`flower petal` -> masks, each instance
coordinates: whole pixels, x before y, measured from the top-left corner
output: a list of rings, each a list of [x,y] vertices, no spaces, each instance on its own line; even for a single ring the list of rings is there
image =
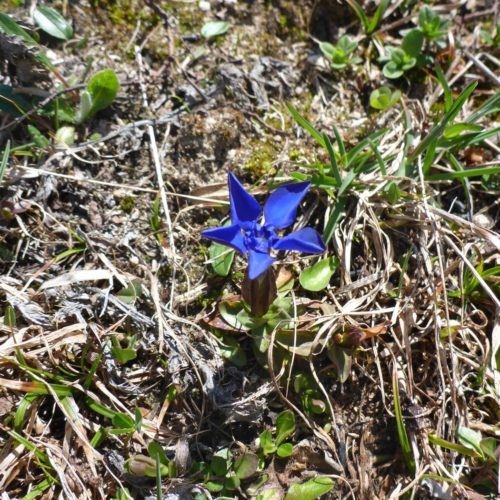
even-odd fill
[[[231,225],[229,226],[219,227],[202,231],[202,236],[223,245],[229,246],[239,251],[240,253],[245,254],[246,248],[240,225]]]
[[[280,229],[290,226],[295,220],[298,206],[306,194],[310,186],[310,182],[302,182],[298,183],[293,183],[284,185],[276,189],[268,198],[264,207],[265,223],[271,225],[275,228]]]
[[[260,217],[262,210],[258,202],[244,188],[232,172],[228,172],[228,179],[230,198],[230,204],[231,220],[232,224],[242,224],[240,223],[255,221]]]
[[[273,244],[273,248],[276,250],[289,250],[312,254],[318,254],[324,252],[325,246],[319,233],[313,228],[307,227],[291,233]]]
[[[250,280],[256,279],[257,277],[269,268],[276,259],[270,256],[266,253],[250,250],[249,253],[249,259],[248,276]]]

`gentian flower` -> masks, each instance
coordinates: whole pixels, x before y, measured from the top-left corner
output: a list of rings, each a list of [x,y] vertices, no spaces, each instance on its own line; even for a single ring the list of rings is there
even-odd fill
[[[310,254],[319,254],[325,250],[325,246],[319,234],[315,229],[307,227],[280,238],[276,231],[284,229],[292,225],[295,220],[298,206],[310,188],[310,182],[291,183],[281,186],[271,193],[264,206],[263,210],[253,196],[248,193],[234,175],[229,171],[228,179],[230,198],[230,205],[231,225],[217,228],[204,230],[201,235],[220,244],[232,247],[243,255],[248,254],[248,276],[250,280],[254,280],[267,270],[276,259],[269,254],[271,250],[277,251],[282,250],[297,251]],[[262,221],[262,212],[264,216]]]

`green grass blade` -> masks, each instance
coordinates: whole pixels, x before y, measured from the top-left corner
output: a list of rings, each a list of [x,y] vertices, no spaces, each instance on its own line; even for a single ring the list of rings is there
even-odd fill
[[[495,175],[500,174],[500,167],[480,167],[478,168],[474,168],[452,172],[427,176],[425,180],[432,181],[436,181],[458,179],[481,176],[486,175]]]
[[[330,215],[323,234],[323,239],[326,245],[329,242],[333,235],[335,228],[339,221],[341,216],[345,210],[346,202],[345,198],[338,198],[334,208]]]
[[[367,34],[372,34],[376,29],[379,25],[382,18],[390,3],[390,0],[381,0],[372,18],[369,22],[368,27]]]
[[[447,112],[450,110],[453,103],[453,97],[447,81],[443,72],[440,66],[436,63],[435,69],[438,80],[443,90],[445,101],[445,111]]]
[[[342,179],[339,171],[332,145],[329,138],[327,134],[323,134],[323,138],[328,152],[331,164],[331,170],[337,182],[337,185],[340,187],[342,183]]]
[[[10,140],[8,140],[5,147],[0,165],[0,185],[2,181],[5,173],[5,171],[7,166],[8,160],[10,153]]]
[[[401,408],[400,399],[398,379],[395,370],[393,376],[393,384],[394,406],[398,435],[404,458],[411,473],[415,474],[415,462],[406,430]]]
[[[287,108],[297,123],[305,130],[324,148],[326,147],[322,134],[307,120],[299,114],[297,110],[290,103],[286,103]]]
[[[355,0],[346,0],[349,5],[354,11],[361,23],[365,32],[369,34],[370,23],[368,18],[360,4]]]
[[[466,447],[460,444],[449,442],[429,433],[428,438],[431,443],[450,450],[455,451],[461,454],[472,457],[477,457],[478,453],[472,449]]]
[[[384,176],[388,175],[386,170],[384,161],[378,149],[372,141],[370,139],[369,144],[369,145],[375,156],[377,163],[379,166],[382,175]]]
[[[342,161],[343,165],[346,159],[346,149],[343,141],[337,128],[334,125],[333,130],[339,151],[339,154]]]
[[[448,123],[456,117],[476,87],[478,82],[473,82],[467,86],[453,104],[449,111],[445,115],[442,119],[417,146],[413,152],[408,157],[408,163],[413,163],[416,159],[419,156],[427,149],[432,142],[439,139],[442,135]]]
[[[485,102],[473,113],[467,117],[466,122],[469,123],[474,123],[483,117],[489,114],[494,113],[498,113],[500,110],[500,92],[496,92],[494,95]]]

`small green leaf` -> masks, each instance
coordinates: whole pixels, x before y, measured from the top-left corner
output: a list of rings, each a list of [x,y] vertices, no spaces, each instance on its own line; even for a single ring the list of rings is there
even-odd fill
[[[80,105],[79,122],[82,122],[91,117],[97,112],[109,106],[114,101],[119,89],[119,81],[114,71],[110,69],[105,69],[95,74],[90,80],[87,85],[87,89],[81,93],[80,100]]]
[[[259,439],[260,441],[260,445],[263,451],[264,455],[269,455],[275,452],[277,448],[274,443],[273,441],[271,432],[268,430],[261,432]]]
[[[342,347],[335,344],[332,345],[327,352],[328,357],[333,363],[337,371],[339,382],[344,383],[348,379],[351,371],[352,363],[352,357],[351,350]]]
[[[294,432],[295,428],[295,418],[293,412],[286,410],[279,414],[276,420],[276,445],[280,445],[290,434]]]
[[[111,352],[114,358],[121,364],[125,364],[130,361],[136,359],[137,355],[136,350],[129,348],[124,348],[115,346],[111,348]]]
[[[393,181],[391,181],[385,186],[384,191],[387,199],[392,206],[394,204],[399,200],[400,196],[400,191],[399,187],[397,183]]]
[[[401,48],[405,53],[415,59],[421,52],[424,38],[422,31],[418,29],[412,29],[405,35],[401,43]]]
[[[480,432],[475,431],[466,427],[458,427],[457,432],[457,438],[460,443],[464,446],[468,448],[476,451],[479,455],[484,456],[483,450],[481,446],[482,437]]]
[[[216,274],[223,277],[227,276],[229,274],[234,258],[235,254],[235,250],[223,245],[214,242],[210,245],[209,250],[209,257],[211,261],[211,265]]]
[[[482,450],[486,456],[496,461],[497,459],[495,454],[498,443],[498,442],[495,438],[491,437],[488,437],[481,440],[480,445]]]
[[[247,358],[245,352],[242,348],[240,342],[236,339],[228,335],[222,337],[222,342],[218,344],[218,347],[222,356],[231,362],[235,365],[239,367],[244,367],[247,363]]]
[[[168,459],[163,448],[159,443],[155,441],[151,441],[148,446],[148,453],[150,457],[156,460],[157,456],[161,464],[168,466],[170,461]]]
[[[293,453],[293,446],[292,444],[287,442],[280,445],[278,447],[276,452],[278,456],[282,458],[286,458],[292,455]]]
[[[401,92],[397,89],[393,91],[387,86],[383,86],[371,92],[370,99],[370,106],[375,109],[385,111],[391,107],[399,100],[401,96]]]
[[[35,127],[32,125],[28,124],[27,128],[30,135],[33,141],[36,145],[38,147],[42,149],[46,149],[50,144],[49,140]]]
[[[324,476],[319,476],[300,484],[293,484],[289,489],[285,497],[285,500],[314,500],[329,492],[333,487],[333,481],[331,478]]]
[[[226,447],[225,449],[218,451],[212,458],[210,465],[210,470],[215,476],[224,477],[228,471],[230,466],[230,458],[229,451]]]
[[[247,479],[254,475],[258,468],[259,464],[259,459],[254,453],[246,452],[236,460],[233,469],[237,477],[242,480]]]
[[[328,258],[320,260],[310,267],[303,270],[300,275],[299,281],[303,288],[310,291],[319,291],[325,288],[329,283],[338,266],[338,259],[335,255]]]
[[[129,416],[125,414],[121,413],[116,413],[112,418],[112,422],[114,429],[111,429],[109,432],[113,434],[117,434],[131,432],[135,429],[135,421]]]
[[[56,10],[50,7],[37,7],[33,13],[33,19],[38,26],[44,31],[53,37],[64,40],[69,40],[73,35],[73,30],[69,22],[65,20],[63,16]]]
[[[137,281],[131,283],[126,287],[121,289],[116,295],[121,301],[127,304],[131,304],[135,302],[137,298],[141,296],[142,292],[142,285]]]
[[[231,23],[224,21],[209,21],[203,26],[201,30],[201,34],[204,38],[208,40],[221,35],[225,34],[229,29]]]

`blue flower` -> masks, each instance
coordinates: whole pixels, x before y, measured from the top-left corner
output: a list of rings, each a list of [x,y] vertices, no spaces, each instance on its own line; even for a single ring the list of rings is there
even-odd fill
[[[310,182],[293,183],[281,186],[271,193],[265,204],[263,211],[255,198],[248,193],[234,175],[229,171],[228,179],[230,198],[230,205],[231,225],[217,228],[204,230],[201,235],[223,245],[231,246],[245,256],[248,252],[249,269],[247,274],[251,280],[255,279],[268,269],[276,259],[270,255],[270,251],[289,250],[312,254],[319,254],[325,250],[325,246],[318,232],[312,228],[307,227],[280,238],[275,231],[284,229],[292,225],[295,220],[298,206],[310,188]],[[262,211],[265,217],[262,221]]]

